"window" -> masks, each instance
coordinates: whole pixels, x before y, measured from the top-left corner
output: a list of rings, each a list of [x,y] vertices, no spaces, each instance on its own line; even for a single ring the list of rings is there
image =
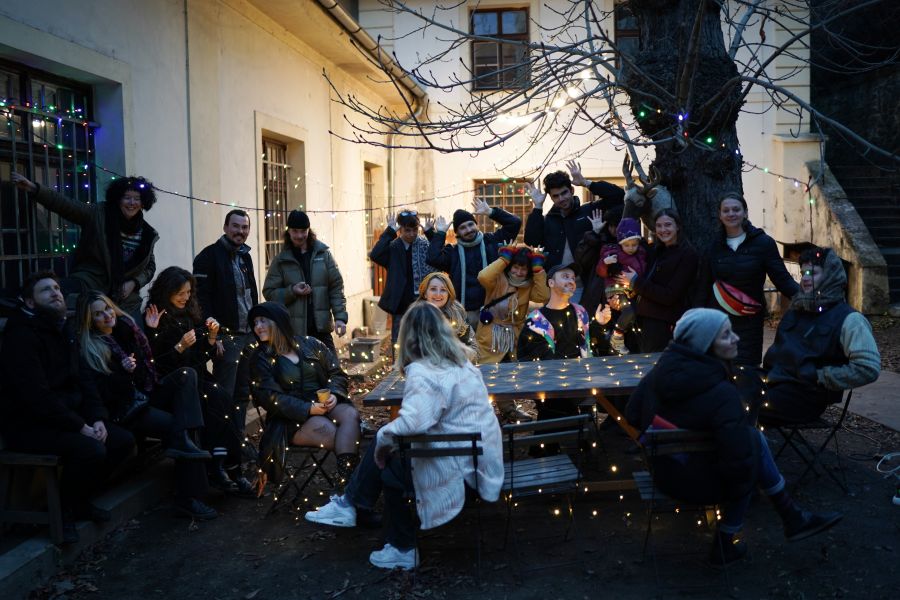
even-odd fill
[[[615,43],[620,53],[632,57],[639,51],[639,40],[640,34],[638,22],[631,9],[630,5],[626,2],[620,2],[615,5]],[[621,61],[617,60],[617,65],[621,67]]]
[[[473,40],[472,45],[472,66],[475,90],[492,90],[526,87],[529,78],[528,49],[520,43],[504,43],[504,40],[519,42],[529,42],[528,27],[529,22],[527,9],[506,9],[502,10],[476,10],[471,13],[471,31],[476,36],[494,38],[490,40]]]
[[[0,285],[4,295],[16,295],[25,277],[34,270],[51,269],[63,277],[68,273],[68,256],[78,243],[79,231],[77,227],[32,201],[8,183],[12,170],[78,201],[93,202],[97,201],[96,176],[93,164],[94,130],[97,124],[91,123],[91,86],[63,79],[13,63],[0,62],[0,181],[4,182],[0,188]]]
[[[290,178],[290,166],[287,162],[288,148],[286,143],[264,138],[262,160],[263,190],[265,214],[265,252],[267,268],[281,250],[287,221],[287,214],[291,209],[289,202]],[[303,209],[302,205],[298,208]]]
[[[523,224],[516,241],[522,242],[524,234],[524,224],[532,209],[532,201],[526,189],[524,181],[482,180],[475,182],[475,197],[484,199],[490,206],[503,209],[521,218]],[[500,227],[487,216],[477,215],[476,220],[480,230],[486,232],[492,232]]]

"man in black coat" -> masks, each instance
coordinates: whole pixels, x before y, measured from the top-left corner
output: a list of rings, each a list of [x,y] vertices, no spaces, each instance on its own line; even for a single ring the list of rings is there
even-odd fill
[[[498,249],[503,243],[516,240],[521,226],[521,218],[499,208],[492,208],[482,199],[477,199],[473,202],[474,214],[459,208],[454,212],[452,224],[457,238],[457,244],[446,244],[445,239],[449,225],[443,217],[439,217],[435,224],[435,232],[430,242],[427,263],[437,269],[449,273],[459,301],[465,307],[469,324],[473,329],[477,327],[480,308],[484,305],[485,291],[478,280],[478,273],[498,258]],[[480,232],[474,215],[484,215],[501,225],[500,229],[492,233]]]
[[[380,308],[392,316],[391,340],[393,345],[396,341],[402,316],[410,304],[417,298],[419,285],[424,277],[433,270],[427,263],[429,244],[427,238],[419,234],[420,223],[417,212],[413,210],[405,210],[398,213],[396,217],[388,217],[387,226],[369,253],[369,258],[377,264],[387,269],[387,280],[378,304]]]
[[[195,258],[193,264],[193,273],[197,283],[196,292],[204,320],[211,317],[217,321],[222,328],[212,369],[218,386],[231,398],[234,394],[238,360],[252,330],[252,323],[248,323],[248,311],[259,302],[255,273],[249,246],[245,244],[250,230],[250,217],[244,210],[235,209],[227,213],[223,229],[223,235],[214,243],[204,248]]]
[[[527,186],[534,203],[534,209],[527,219],[524,235],[524,242],[531,246],[543,246],[547,258],[545,268],[549,269],[560,264],[568,264],[574,261],[574,252],[585,233],[592,230],[591,217],[595,210],[605,211],[611,208],[624,205],[624,189],[604,181],[592,182],[583,178],[578,164],[571,160],[567,165],[572,173],[572,179],[564,171],[554,171],[543,178],[544,192],[540,191],[533,182]],[[576,184],[588,187],[593,195],[599,196],[599,200],[582,205],[574,193],[573,180]],[[578,303],[581,297],[583,282],[579,279],[572,301]],[[544,216],[543,208],[548,194],[554,206]]]
[[[60,490],[64,513],[64,540],[69,543],[77,541],[78,535],[74,525],[74,518],[88,518],[98,521],[109,521],[110,513],[91,504],[90,499],[112,467],[126,459],[134,449],[134,438],[129,432],[108,421],[109,416],[91,379],[84,370],[88,368],[79,358],[77,341],[66,321],[66,304],[55,273],[46,271],[33,274],[26,279],[21,295],[25,306],[9,320],[0,352],[0,373],[3,382],[2,407],[2,434],[9,449],[20,452],[58,455],[62,457],[63,468],[60,480]]]

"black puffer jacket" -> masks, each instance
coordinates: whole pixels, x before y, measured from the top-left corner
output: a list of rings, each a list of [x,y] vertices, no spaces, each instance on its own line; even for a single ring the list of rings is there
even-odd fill
[[[774,240],[762,230],[745,221],[746,240],[734,251],[727,244],[724,231],[711,246],[698,280],[694,305],[720,309],[712,290],[713,283],[719,279],[741,290],[765,307],[764,286],[767,274],[779,291],[789,297],[797,293],[799,286],[788,272]],[[754,316],[740,317],[730,316],[733,329],[740,338],[737,363],[758,366],[762,359],[763,327],[765,314],[765,310]]]
[[[747,494],[756,483],[760,446],[759,436],[746,420],[746,413],[724,363],[711,356],[698,353],[674,341],[662,355],[658,363],[643,379],[629,400],[626,410],[626,419],[643,432],[656,414],[682,429],[713,432],[717,449],[715,453],[700,453],[685,455],[686,460],[667,456],[654,458],[655,484],[666,494],[686,502],[713,503],[740,498]]]
[[[651,248],[648,272],[644,276],[637,279],[634,286],[640,298],[636,310],[637,315],[662,320],[673,326],[690,305],[690,291],[697,278],[699,256],[688,243],[684,242],[669,246],[662,244],[654,244]]]
[[[48,429],[76,433],[85,425],[108,419],[108,415],[84,363],[79,361],[78,345],[70,327],[54,321],[48,314],[42,312],[32,313],[23,310],[10,317],[5,331],[0,359],[0,376],[2,380],[2,414],[0,420],[2,431],[26,431],[36,429]]]

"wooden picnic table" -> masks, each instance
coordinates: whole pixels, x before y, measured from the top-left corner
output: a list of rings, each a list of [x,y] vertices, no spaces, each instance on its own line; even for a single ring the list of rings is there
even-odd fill
[[[503,363],[479,365],[491,401],[501,398],[527,398],[539,401],[552,398],[593,397],[633,440],[637,440],[638,432],[628,424],[617,408],[610,402],[609,397],[630,395],[641,379],[657,361],[660,353],[556,360]],[[404,381],[397,371],[393,371],[362,399],[364,406],[398,407],[402,401]]]

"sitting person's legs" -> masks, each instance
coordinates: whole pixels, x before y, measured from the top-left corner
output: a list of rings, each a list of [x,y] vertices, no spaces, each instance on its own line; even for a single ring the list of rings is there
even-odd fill
[[[766,424],[792,424],[805,423],[816,419],[824,412],[829,404],[819,399],[816,391],[805,386],[790,383],[769,384],[763,397],[763,403],[759,413],[759,422]]]
[[[334,437],[334,450],[336,457],[338,478],[343,482],[348,481],[359,462],[358,448],[360,435],[359,414],[353,405],[348,403],[342,403],[337,405],[328,413],[328,417],[332,419],[337,425]]]
[[[355,527],[357,522],[357,512],[370,515],[383,490],[382,471],[374,462],[374,453],[376,444],[372,443],[353,472],[345,488],[343,495],[335,495],[331,497],[330,502],[314,511],[307,512],[305,516],[306,520],[318,523],[342,527]]]

